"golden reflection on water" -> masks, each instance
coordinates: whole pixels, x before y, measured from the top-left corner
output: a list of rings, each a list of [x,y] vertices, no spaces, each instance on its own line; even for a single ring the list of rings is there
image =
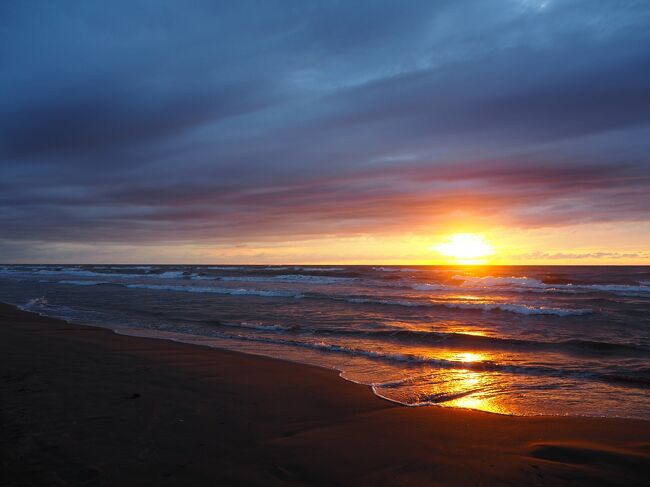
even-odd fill
[[[411,349],[414,355],[434,360],[443,360],[447,362],[446,366],[432,366],[422,375],[422,370],[414,371],[413,383],[402,383],[398,390],[385,390],[391,398],[396,391],[398,400],[409,397],[411,403],[424,404],[434,404],[438,406],[470,409],[493,413],[527,415],[528,411],[522,409],[521,404],[514,400],[509,391],[512,387],[510,374],[492,370],[488,363],[504,362],[499,353],[492,352],[446,349],[423,348]]]
[[[468,395],[442,404],[443,406],[450,407],[454,407],[477,410],[494,413],[503,414],[512,414],[513,412],[499,404],[496,398],[492,397],[485,397],[478,395]]]
[[[454,333],[460,334],[464,335],[479,336],[489,336],[487,332],[480,330],[470,330],[462,328],[463,329],[453,330],[451,331]]]
[[[464,352],[451,355],[449,359],[451,360],[463,362],[480,362],[484,360],[484,356],[480,353],[468,352]]]
[[[466,391],[467,394],[439,404],[446,407],[453,407],[478,410],[495,413],[504,414],[510,414],[511,412],[501,404],[497,397],[487,395],[485,391],[493,387],[495,378],[494,374],[466,370],[462,371],[454,370],[450,370],[451,380],[455,383],[453,387],[461,393]]]
[[[476,296],[472,295],[464,295],[456,294],[458,295],[452,295],[447,297],[449,298],[461,301],[487,301],[485,297]]]
[[[476,352],[440,351],[440,354],[436,354],[438,358],[458,363],[459,368],[449,369],[440,369],[436,370],[437,384],[431,388],[430,394],[443,394],[451,399],[437,403],[442,406],[472,409],[501,414],[510,414],[514,412],[504,404],[502,398],[489,393],[499,387],[499,383],[505,378],[500,374],[488,371],[475,370],[462,368],[462,364],[475,364],[493,359],[492,355]]]

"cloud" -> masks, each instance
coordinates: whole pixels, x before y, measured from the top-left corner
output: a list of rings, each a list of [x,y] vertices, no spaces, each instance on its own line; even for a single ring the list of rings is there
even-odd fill
[[[533,2],[504,0],[491,2],[286,2],[281,9],[268,2],[238,2],[221,6],[207,2],[145,2],[8,4],[0,6],[0,54],[4,67],[0,74],[0,222],[3,238],[15,242],[146,244],[162,242],[236,241],[400,232],[432,227],[458,217],[525,228],[623,220],[647,221],[650,214],[650,151],[650,8],[643,2],[546,2],[543,8]]]

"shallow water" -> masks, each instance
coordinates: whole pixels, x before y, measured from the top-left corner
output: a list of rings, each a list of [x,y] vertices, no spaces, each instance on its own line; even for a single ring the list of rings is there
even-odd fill
[[[0,267],[0,300],[18,305],[24,309],[77,322],[105,326],[127,334],[160,337],[287,359],[339,369],[345,378],[372,386],[378,395],[408,405],[433,404],[511,414],[561,414],[650,418],[650,267],[569,267],[533,266],[509,267],[219,266],[8,266]]]

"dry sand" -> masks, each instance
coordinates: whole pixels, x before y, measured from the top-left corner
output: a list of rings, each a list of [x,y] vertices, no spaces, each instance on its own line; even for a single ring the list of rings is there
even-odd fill
[[[467,485],[647,485],[650,478],[650,421],[564,417],[515,417],[434,407],[412,408],[398,406],[375,397],[368,388],[342,380],[332,371],[260,357],[160,340],[121,336],[104,329],[74,325],[0,305],[0,485],[212,486],[221,485],[384,485],[396,486]]]

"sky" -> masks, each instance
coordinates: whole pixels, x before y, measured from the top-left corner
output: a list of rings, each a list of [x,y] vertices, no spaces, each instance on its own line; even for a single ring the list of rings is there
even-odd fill
[[[455,232],[479,235],[495,248],[491,263],[526,264],[650,264],[650,2],[644,0],[247,1],[6,1],[0,3],[0,262],[9,263],[335,263],[446,263],[435,247]]]

